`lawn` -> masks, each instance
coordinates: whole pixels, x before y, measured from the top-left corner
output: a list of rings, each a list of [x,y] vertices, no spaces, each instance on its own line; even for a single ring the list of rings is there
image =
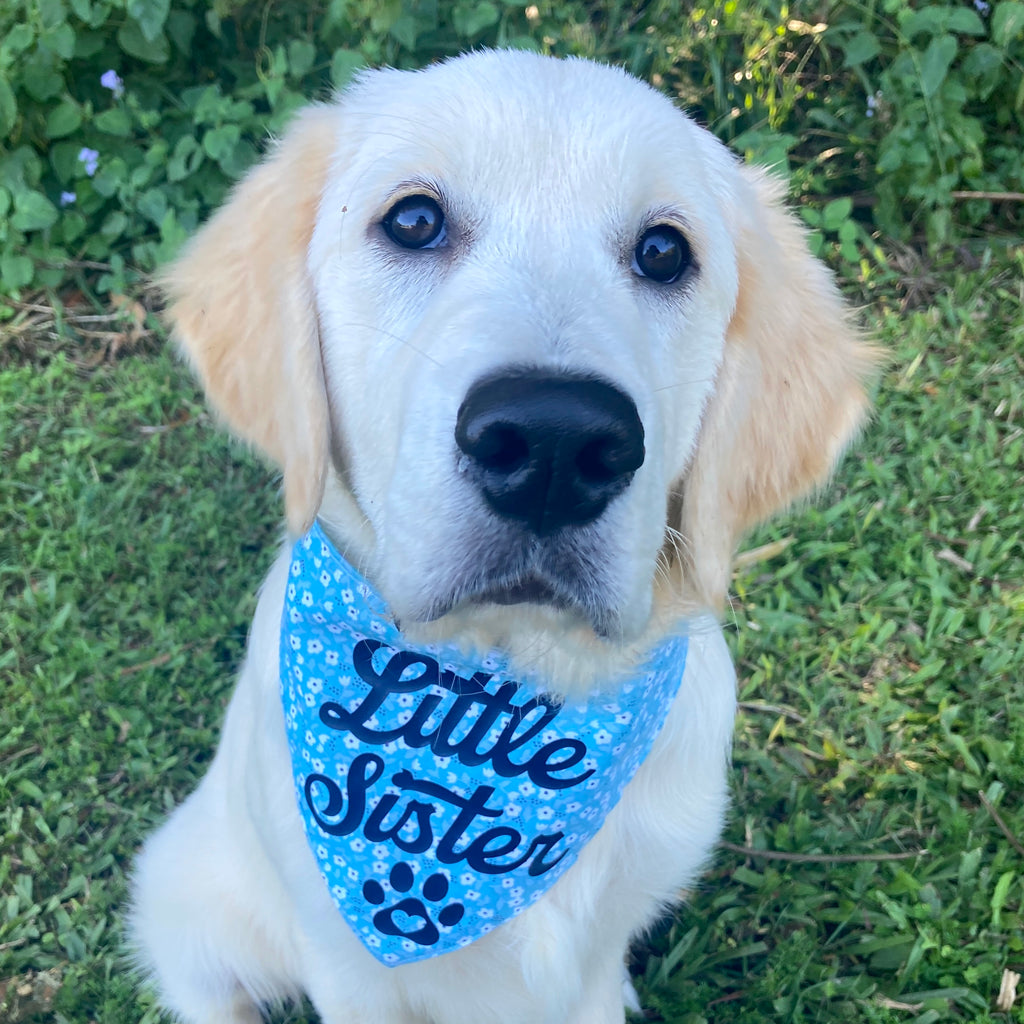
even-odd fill
[[[749,537],[736,576],[728,631],[741,678],[731,821],[713,867],[686,906],[637,950],[634,968],[649,1020],[682,1024],[769,1021],[1023,1021],[1024,1010],[997,1008],[1007,970],[1024,973],[1024,575],[1024,250],[917,275],[911,304],[895,275],[875,288],[863,320],[892,352],[872,421],[821,499]],[[134,341],[129,309],[122,338],[111,320],[73,322],[26,309],[0,336],[0,845],[0,1020],[14,1024],[160,1021],[148,994],[138,992],[121,948],[121,919],[131,858],[141,839],[195,783],[210,759],[261,579],[280,536],[278,482],[262,464],[216,429],[185,371],[157,335]]]

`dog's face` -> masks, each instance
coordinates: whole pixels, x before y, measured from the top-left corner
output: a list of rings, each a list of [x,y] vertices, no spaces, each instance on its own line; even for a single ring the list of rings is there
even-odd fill
[[[534,610],[530,628],[575,626],[613,641],[637,639],[670,593],[704,605],[721,601],[738,531],[816,483],[830,468],[861,414],[871,353],[849,330],[827,273],[805,253],[801,235],[762,178],[739,167],[721,145],[649,88],[611,68],[513,53],[480,53],[415,73],[369,73],[336,104],[306,111],[269,161],[252,173],[169,275],[173,319],[212,396],[232,425],[282,463],[290,523],[299,531],[318,513],[335,529],[353,562],[374,579],[402,622],[508,619],[507,605]]]

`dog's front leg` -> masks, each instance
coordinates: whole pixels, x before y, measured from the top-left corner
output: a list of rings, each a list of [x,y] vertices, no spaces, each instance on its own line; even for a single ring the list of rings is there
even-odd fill
[[[624,980],[621,956],[610,963],[602,963],[602,970],[592,972],[584,989],[583,1001],[567,1020],[565,1024],[621,1024],[625,1021],[624,986],[630,983]]]

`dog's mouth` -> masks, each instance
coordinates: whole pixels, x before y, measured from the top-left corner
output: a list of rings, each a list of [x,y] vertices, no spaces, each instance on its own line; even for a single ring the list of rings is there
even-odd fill
[[[565,595],[557,593],[553,586],[537,575],[531,574],[519,580],[508,584],[486,587],[473,596],[474,603],[492,603],[502,605],[528,604],[549,605],[561,609],[568,607],[570,603]]]
[[[572,573],[546,575],[535,571],[524,571],[514,575],[499,574],[464,582],[440,600],[436,598],[424,620],[431,621],[458,610],[487,605],[509,606],[526,605],[551,608],[586,621],[598,636],[607,637],[617,636],[621,631],[622,626],[618,612],[601,599],[602,590],[588,585],[586,579]]]

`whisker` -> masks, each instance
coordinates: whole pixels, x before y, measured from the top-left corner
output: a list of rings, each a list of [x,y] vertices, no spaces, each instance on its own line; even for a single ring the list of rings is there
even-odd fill
[[[706,377],[684,380],[671,384],[652,389],[655,394],[663,391],[685,386],[709,383],[713,381],[714,377]]]
[[[405,346],[431,362],[439,368],[443,365],[435,359],[428,353],[418,347],[406,338],[385,329],[376,324],[353,321],[348,321],[340,326],[345,327],[351,327],[372,330]]]

